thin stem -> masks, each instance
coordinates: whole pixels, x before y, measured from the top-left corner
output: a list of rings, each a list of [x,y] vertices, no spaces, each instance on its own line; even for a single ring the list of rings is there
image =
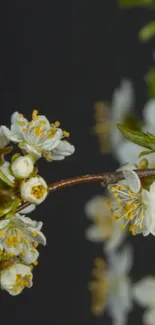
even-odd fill
[[[56,182],[53,183],[48,186],[50,192],[53,192],[57,190],[61,189],[78,184],[88,183],[93,182],[98,182],[102,183],[103,186],[106,186],[110,184],[116,183],[119,181],[124,179],[124,176],[123,171],[118,171],[114,172],[101,174],[87,175],[76,177],[70,178]],[[150,176],[155,176],[155,169],[142,169],[140,170],[135,170],[135,171],[139,177],[140,178],[144,178]],[[27,202],[25,203],[24,203],[18,207],[17,212],[19,212],[30,205],[31,204]]]

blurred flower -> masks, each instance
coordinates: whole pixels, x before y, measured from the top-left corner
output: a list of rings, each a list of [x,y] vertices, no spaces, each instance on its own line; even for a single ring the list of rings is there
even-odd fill
[[[132,293],[130,280],[128,274],[131,268],[132,264],[132,252],[130,247],[125,247],[122,252],[118,253],[110,253],[108,257],[109,263],[108,268],[105,264],[103,260],[99,259],[95,260],[95,267],[93,271],[93,275],[94,279],[89,285],[89,289],[91,293],[92,297],[92,312],[97,316],[104,313],[105,309],[107,310],[113,321],[113,325],[125,325],[127,321],[127,316],[128,312],[132,310]]]
[[[86,237],[90,240],[96,242],[105,242],[105,246],[104,247],[106,251],[113,250],[119,247],[123,240],[126,234],[126,232],[122,232],[120,225],[121,224],[115,222],[111,208],[112,203],[108,197],[104,196],[96,196],[86,203],[85,208],[86,215],[94,222],[94,225],[91,225],[86,231]]]
[[[26,156],[21,156],[16,159],[15,160],[11,165],[11,169],[13,173],[14,176],[19,179],[26,178],[30,177],[29,176],[32,172],[34,168],[34,165],[32,160],[30,156],[28,155],[24,155]]]
[[[143,324],[148,325],[154,325],[155,323],[155,278],[151,276],[147,276],[149,277],[144,278],[134,285],[133,290],[133,296],[136,302],[141,306],[149,309],[144,313],[143,320]]]
[[[102,153],[109,152],[112,150],[116,151],[118,146],[123,138],[117,127],[117,123],[123,123],[129,117],[134,105],[134,97],[132,84],[129,80],[125,79],[121,81],[120,87],[115,90],[112,98],[111,109],[102,101],[95,102],[95,117],[96,123],[95,128],[95,132],[99,138],[100,144],[100,148]]]
[[[123,140],[125,141],[121,142],[117,149],[116,153],[116,157],[120,163],[121,164],[127,163],[129,161],[138,164],[140,159],[139,155],[142,151],[146,151],[146,148],[143,147],[132,142],[133,141]],[[149,132],[155,135],[155,99],[149,99],[147,103],[145,105],[143,110],[143,114],[144,120],[142,130],[144,132]],[[146,156],[144,154],[144,157],[148,159],[149,164],[149,168],[154,168],[155,166],[155,153],[153,152]]]
[[[69,136],[69,133],[59,128],[60,123],[58,122],[51,124],[49,122],[45,116],[39,115],[37,110],[34,110],[32,114],[32,120],[30,123],[23,115],[16,112],[12,115],[11,122],[11,130],[5,126],[1,127],[4,134],[11,142],[19,143],[19,147],[28,153],[35,154],[36,158],[40,158],[43,155],[48,161],[64,159],[66,156],[70,155],[74,152],[75,148],[66,141],[62,141],[61,139]]]
[[[31,268],[28,266],[18,263],[17,263],[5,269],[0,272],[0,282],[2,289],[3,289],[7,291],[12,295],[14,296],[20,294],[25,287],[29,287],[28,288],[32,287],[32,275]]]
[[[36,204],[39,204],[43,202],[47,196],[48,192],[48,188],[46,183],[42,177],[38,176],[30,178],[26,181],[23,181],[23,182],[20,189],[21,191],[21,195],[22,199],[28,202]]]
[[[107,186],[110,192],[115,200],[112,207],[114,216],[117,221],[123,219],[125,223],[122,225],[123,230],[129,223],[129,232],[130,230],[134,236],[138,233],[142,233],[145,237],[150,233],[155,234],[155,225],[154,221],[155,205],[154,201],[155,189],[155,183],[151,184],[149,191],[146,190],[141,187],[141,183],[139,178],[134,171],[123,171],[125,179],[125,185],[119,183]]]

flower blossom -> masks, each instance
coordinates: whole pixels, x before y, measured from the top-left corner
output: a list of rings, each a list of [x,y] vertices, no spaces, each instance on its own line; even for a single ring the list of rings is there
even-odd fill
[[[116,220],[123,220],[122,228],[124,229],[129,224],[129,232],[130,230],[134,236],[138,233],[142,233],[145,237],[150,233],[155,234],[155,221],[154,217],[155,209],[155,203],[154,199],[155,193],[155,182],[153,182],[149,189],[150,190],[146,190],[142,187],[140,179],[134,171],[124,170],[125,183],[121,185],[121,182],[117,183],[118,184],[109,185],[108,188],[114,199],[113,205],[112,207],[114,216]]]
[[[155,323],[155,279],[153,276],[149,276],[145,278],[144,278],[134,285],[133,290],[133,297],[138,304],[142,307],[144,308],[148,308],[148,310],[144,312],[143,319],[143,324],[146,325],[154,325]]]
[[[30,123],[23,115],[16,112],[12,115],[11,122],[11,127],[10,129],[5,126],[1,126],[3,133],[7,139],[13,142],[18,143],[19,147],[27,153],[35,155],[37,159],[43,156],[49,161],[54,160],[61,160],[70,155],[74,153],[75,147],[68,142],[62,139],[69,136],[69,133],[59,128],[60,122],[55,122],[54,124],[50,124],[46,117],[38,114],[38,110],[34,110],[32,114],[32,120]]]
[[[38,222],[30,219],[30,218],[16,214],[15,216],[9,219],[1,220],[0,223],[0,244],[3,249],[9,254],[13,256],[19,256],[22,261],[27,264],[30,264],[36,261],[39,255],[39,254],[35,247],[39,244],[46,245],[46,239],[42,232],[40,231],[42,227],[42,222]]]
[[[115,253],[109,254],[109,265],[107,266],[103,260],[99,259],[95,260],[95,267],[93,273],[94,280],[90,282],[89,287],[91,293],[92,299],[92,312],[97,316],[103,314],[106,310],[111,317],[113,321],[113,325],[125,325],[127,321],[127,317],[129,312],[132,308],[132,295],[131,284],[130,279],[128,274],[131,268],[132,264],[132,252],[130,247],[125,247],[123,251],[119,253]]]
[[[32,287],[32,275],[31,268],[28,266],[18,263],[17,263],[5,269],[0,272],[0,280],[1,288],[7,291],[13,296],[20,294],[25,287],[29,287],[28,288]]]
[[[39,204],[43,202],[47,196],[48,192],[48,187],[46,183],[42,177],[38,176],[30,178],[26,181],[22,181],[24,182],[21,184],[20,192],[21,190],[21,195],[22,199],[28,202],[36,204]]]

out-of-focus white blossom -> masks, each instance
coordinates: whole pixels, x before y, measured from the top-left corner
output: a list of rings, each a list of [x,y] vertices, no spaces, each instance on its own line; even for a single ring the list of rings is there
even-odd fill
[[[134,103],[134,96],[132,83],[127,79],[123,79],[121,82],[120,87],[115,90],[112,98],[111,107],[108,107],[104,101],[99,101],[95,103],[95,117],[96,123],[95,128],[95,132],[99,139],[100,145],[100,151],[103,153],[112,151],[116,152],[119,145],[124,139],[121,133],[117,127],[117,123],[123,123],[126,119],[131,113],[133,109]]]
[[[34,168],[34,164],[30,156],[28,155],[24,155],[26,156],[21,156],[19,157],[12,163],[11,168],[12,171],[14,176],[19,179],[28,178],[29,176],[32,172]]]
[[[126,234],[126,232],[122,232],[120,225],[120,223],[116,223],[114,219],[111,207],[112,202],[111,201],[108,197],[104,196],[96,196],[86,203],[85,208],[86,215],[92,220],[94,224],[89,227],[86,231],[86,237],[90,240],[96,242],[104,242],[104,247],[106,251],[117,249],[121,244]]]
[[[33,276],[32,275],[31,268],[28,266],[18,263],[17,264],[13,264],[13,265],[5,269],[0,272],[0,282],[2,289],[3,289],[9,292],[10,295],[15,296],[21,293],[25,287],[29,288],[32,287],[32,280]]]
[[[142,151],[146,151],[146,148],[138,145],[132,142],[125,139],[119,144],[115,153],[116,157],[121,165],[122,164],[129,162],[128,161],[138,164],[140,160],[139,155]],[[155,99],[150,99],[145,105],[143,111],[144,122],[143,124],[142,131],[147,133],[148,132],[153,133],[151,134],[155,135]],[[149,163],[149,168],[154,168],[155,166],[155,153],[152,153],[148,155],[144,155],[144,158],[148,158],[147,159]]]
[[[38,176],[30,178],[26,181],[22,181],[24,182],[21,184],[20,192],[21,190],[21,195],[22,199],[28,202],[36,204],[39,204],[43,202],[47,196],[48,192],[48,187],[46,183],[42,177]]]
[[[117,125],[119,123],[124,123],[125,118],[132,112],[134,104],[134,98],[133,87],[131,81],[124,78],[121,82],[120,88],[117,88],[114,92],[112,99],[111,112],[111,120],[113,121],[114,125],[114,126],[111,133],[111,141],[112,147],[114,151],[117,151],[118,146],[121,142],[123,138],[121,132],[118,130]]]
[[[114,325],[126,325],[128,317],[128,313],[132,310],[132,288],[129,276],[129,274],[132,264],[132,252],[130,247],[125,247],[122,252],[118,253],[109,253],[108,260],[109,263],[106,267],[104,262],[100,259],[96,261],[95,269],[93,271],[94,281],[90,282],[89,289],[92,295],[92,311],[95,315],[99,315],[103,313],[107,310],[112,319]]]
[[[38,115],[38,111],[34,109],[32,116],[32,121],[30,122],[21,114],[17,112],[14,113],[11,118],[11,127],[10,129],[5,126],[1,126],[2,131],[5,136],[8,140],[19,144],[19,147],[23,150],[28,153],[33,154],[39,159],[42,155],[49,161],[54,160],[59,160],[63,159],[67,156],[73,154],[75,149],[74,146],[65,141],[62,140],[63,138],[68,136],[69,134],[68,132],[64,131],[59,127],[60,123],[56,122],[52,124],[50,124],[46,117],[42,115]]]
[[[144,308],[147,308],[147,311],[144,312],[143,319],[143,324],[146,325],[154,325],[155,323],[155,279],[153,276],[149,276],[145,278],[144,278],[134,285],[133,290],[133,297],[138,304]]]

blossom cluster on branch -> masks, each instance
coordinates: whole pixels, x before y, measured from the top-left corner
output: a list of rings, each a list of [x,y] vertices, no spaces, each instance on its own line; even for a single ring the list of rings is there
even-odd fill
[[[38,115],[38,111],[34,110],[32,114],[32,120],[29,122],[23,115],[16,112],[12,115],[10,128],[3,126],[0,127],[0,284],[1,288],[7,291],[12,295],[18,295],[26,287],[30,288],[32,285],[32,270],[38,263],[39,254],[38,249],[38,244],[46,245],[46,239],[41,230],[43,225],[42,221],[35,221],[25,215],[33,211],[37,205],[43,202],[47,196],[49,191],[46,181],[38,174],[38,170],[36,164],[41,157],[43,157],[50,162],[53,160],[62,160],[67,156],[71,155],[74,151],[74,146],[64,139],[69,136],[69,132],[61,130],[59,121],[50,124],[46,117],[42,115]],[[10,162],[5,160],[5,156],[15,149]],[[28,207],[23,209],[24,203],[28,203]]]

